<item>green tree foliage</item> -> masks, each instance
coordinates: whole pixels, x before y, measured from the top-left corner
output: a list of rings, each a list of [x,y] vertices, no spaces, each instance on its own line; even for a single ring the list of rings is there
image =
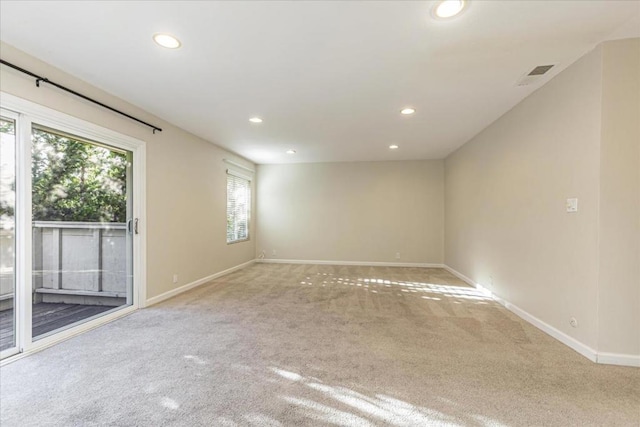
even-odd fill
[[[0,149],[0,228],[13,228],[13,224],[15,197],[15,159],[1,157],[7,155],[4,149],[4,144],[8,144],[13,145],[15,140],[15,125],[13,121],[0,118],[0,141],[3,146]],[[14,150],[6,150],[11,152]]]
[[[126,176],[127,160],[125,155],[108,149],[47,131],[42,129],[34,128],[32,132],[32,170],[33,220],[40,221],[126,222]]]

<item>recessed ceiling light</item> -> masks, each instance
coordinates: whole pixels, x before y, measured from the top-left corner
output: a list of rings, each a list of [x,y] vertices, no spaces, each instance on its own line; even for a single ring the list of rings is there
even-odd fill
[[[393,144],[389,146],[389,149],[394,150],[398,149],[399,147],[398,145],[394,144]]]
[[[408,107],[401,110],[400,113],[404,115],[409,115],[414,114],[416,110],[413,108]]]
[[[286,151],[286,153],[292,155],[292,154],[296,154],[296,150],[290,149]]]
[[[435,4],[432,10],[432,13],[435,18],[444,19],[451,18],[459,14],[464,10],[467,5],[467,1],[463,0],[442,0]]]
[[[153,34],[153,40],[159,45],[166,48],[173,49],[178,49],[181,45],[180,41],[175,37],[168,34],[161,33]]]
[[[264,121],[261,118],[257,117],[253,117],[249,119],[250,122],[255,123],[261,123]]]

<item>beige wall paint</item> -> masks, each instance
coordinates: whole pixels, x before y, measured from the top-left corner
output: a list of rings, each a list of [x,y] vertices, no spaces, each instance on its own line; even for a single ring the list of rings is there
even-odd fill
[[[497,295],[604,355],[608,353],[639,357],[640,348],[640,39],[630,39],[604,43],[560,74],[451,155],[445,162],[445,263],[489,288]],[[579,198],[579,213],[565,213],[564,202],[569,196]],[[578,318],[578,328],[569,327],[570,316]]]
[[[317,163],[288,165],[259,165],[258,170],[258,241],[257,246],[258,254],[264,249],[268,258],[307,260],[321,260],[416,263],[441,263],[443,259],[443,160],[426,161]],[[401,258],[396,260],[395,253],[400,252]],[[276,256],[271,255],[275,248]]]
[[[146,168],[147,186],[147,260],[147,298],[153,297],[178,287],[253,259],[255,254],[255,240],[231,245],[226,245],[226,167],[223,157],[253,168],[253,164],[111,95],[30,56],[6,44],[1,44],[0,48],[3,59],[20,66],[163,128],[163,132],[154,135],[148,128],[44,84],[40,89],[36,87],[33,79],[2,66],[0,73],[0,90],[102,126],[146,142],[147,162]],[[179,283],[172,284],[173,273],[179,274]]]
[[[598,212],[598,199],[601,99],[601,48],[597,48],[575,63],[527,98],[446,159],[445,168],[445,262],[453,268],[489,288],[497,295],[590,347],[595,349],[597,344]],[[570,197],[579,198],[579,212],[571,214],[565,212],[565,200]],[[579,328],[572,328],[568,322],[572,316],[578,319]]]
[[[599,351],[640,355],[640,39],[627,39],[603,44],[602,133],[600,168],[601,174],[600,193],[600,248],[599,334]]]

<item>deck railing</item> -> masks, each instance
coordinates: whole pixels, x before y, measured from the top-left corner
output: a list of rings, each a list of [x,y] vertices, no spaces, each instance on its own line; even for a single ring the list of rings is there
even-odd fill
[[[14,284],[14,237],[12,229],[8,229],[0,228],[0,310],[8,309],[13,307]]]
[[[126,223],[58,222],[36,221],[33,225],[33,267],[34,275],[33,282],[34,292],[41,295],[43,302],[69,302],[95,304],[119,305],[122,301],[115,301],[127,297],[126,252]]]
[[[126,223],[63,222],[49,221],[34,221],[33,226],[33,278],[32,283],[34,302],[63,302],[94,305],[120,305],[127,299],[127,277],[126,250],[127,238]],[[0,284],[0,301],[11,299],[13,295],[13,262],[8,255],[12,250],[13,233],[0,233],[0,248],[3,255],[3,261]]]

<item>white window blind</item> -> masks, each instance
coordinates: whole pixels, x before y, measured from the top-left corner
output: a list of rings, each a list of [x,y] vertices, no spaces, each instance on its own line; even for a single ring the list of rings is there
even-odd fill
[[[249,229],[250,211],[251,193],[250,178],[242,175],[231,170],[227,170],[227,243],[249,240]]]

